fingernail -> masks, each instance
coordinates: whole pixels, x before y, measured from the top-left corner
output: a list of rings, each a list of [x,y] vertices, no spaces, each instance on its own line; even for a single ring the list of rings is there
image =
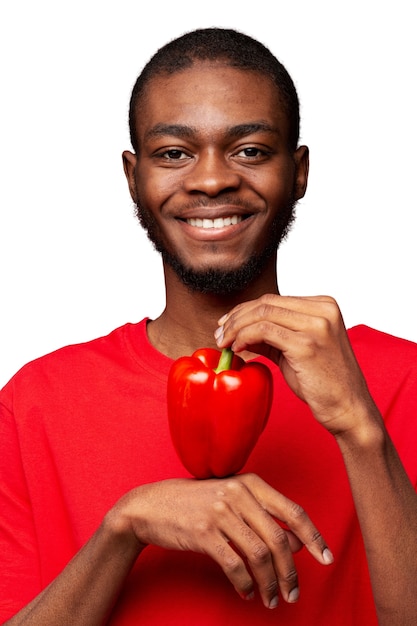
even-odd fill
[[[288,596],[288,602],[291,603],[298,601],[299,597],[299,589],[298,587],[294,587],[290,592]]]
[[[278,605],[278,596],[276,596],[270,601],[269,606],[269,608],[272,609],[276,608]]]
[[[218,321],[218,324],[221,325],[223,325],[225,322],[227,318],[227,314],[223,315]]]
[[[219,344],[223,341],[224,337],[224,331],[223,326],[219,326],[216,330],[214,334],[215,339],[218,344]]]
[[[332,552],[327,548],[325,548],[322,554],[323,560],[325,563],[326,564],[330,564],[334,562],[334,558]]]

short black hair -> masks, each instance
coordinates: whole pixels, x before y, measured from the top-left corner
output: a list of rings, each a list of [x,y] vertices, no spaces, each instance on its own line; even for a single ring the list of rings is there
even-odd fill
[[[279,91],[280,99],[289,123],[289,148],[294,151],[298,145],[300,124],[299,101],[296,89],[292,79],[286,69],[271,52],[266,46],[249,36],[233,29],[213,28],[205,28],[189,32],[171,41],[159,49],[145,66],[137,79],[132,91],[129,110],[129,125],[131,142],[134,151],[138,152],[136,117],[138,105],[150,80],[157,76],[164,75],[170,75],[192,66],[195,61],[222,60],[232,67],[259,72],[271,79]]]

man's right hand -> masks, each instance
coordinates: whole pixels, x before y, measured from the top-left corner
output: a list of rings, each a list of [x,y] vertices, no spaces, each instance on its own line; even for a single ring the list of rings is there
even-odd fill
[[[208,554],[218,563],[241,597],[249,599],[253,598],[255,581],[266,607],[273,608],[278,604],[278,589],[286,602],[295,602],[298,598],[298,578],[292,554],[304,545],[318,562],[329,565],[333,560],[332,555],[320,533],[302,508],[278,492],[253,473],[219,479],[198,480],[192,479],[171,479],[138,487],[122,497],[106,517],[105,524],[109,524],[119,533],[132,533],[141,548],[151,544],[169,549],[186,550]],[[283,522],[286,526],[285,531],[276,520]]]

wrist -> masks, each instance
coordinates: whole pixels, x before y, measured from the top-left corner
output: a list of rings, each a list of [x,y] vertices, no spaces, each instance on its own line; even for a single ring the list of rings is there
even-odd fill
[[[377,408],[373,403],[366,404],[359,404],[351,408],[352,418],[348,427],[334,434],[336,440],[342,452],[347,451],[381,450],[384,447],[386,439],[386,430],[381,416]]]
[[[135,532],[130,518],[126,511],[121,507],[117,505],[104,516],[100,529],[103,534],[111,544],[121,550],[127,555],[131,555],[133,560],[137,558],[146,545],[139,540]]]

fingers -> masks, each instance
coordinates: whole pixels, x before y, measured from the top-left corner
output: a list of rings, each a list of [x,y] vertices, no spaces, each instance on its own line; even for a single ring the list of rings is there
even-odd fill
[[[265,356],[279,366],[287,383],[297,396],[307,403],[316,419],[333,434],[348,432],[358,425],[358,408],[369,406],[370,398],[363,376],[352,349],[338,305],[333,298],[325,296],[296,298],[269,294],[239,305],[219,320],[220,325],[214,334],[219,347],[231,346],[236,353],[247,351]]]
[[[217,543],[212,546],[210,543],[205,552],[218,563],[227,577],[230,581],[241,598],[245,600],[251,600],[255,597],[254,581],[248,570],[244,560],[227,537],[222,535]]]
[[[327,565],[333,562],[333,557],[323,537],[301,506],[295,503],[278,492],[256,475],[248,474],[244,479],[251,492],[255,494],[260,507],[263,511],[263,520],[259,515],[246,519],[256,533],[263,538],[270,551],[273,565],[277,578],[279,588],[284,599],[289,602],[297,601],[298,597],[298,579],[290,543],[291,532],[301,542],[319,563]],[[286,525],[290,533],[286,532],[273,518],[278,519]]]
[[[264,605],[269,608],[277,607],[279,592],[286,602],[296,602],[299,596],[298,577],[293,557],[293,545],[298,549],[302,543],[321,564],[329,564],[333,559],[324,540],[305,512],[299,507],[269,486],[257,476],[245,475],[230,479],[224,480],[215,505],[218,528],[222,530],[224,540],[215,543],[215,549],[210,549],[209,553],[220,565],[242,598],[250,599],[254,593],[253,581],[249,573],[251,572],[256,582]],[[279,525],[272,516],[285,522],[289,529],[289,533]]]
[[[265,342],[282,351],[289,343],[294,350],[294,345],[298,342],[303,346],[307,332],[310,337],[313,333],[319,342],[321,337],[326,338],[331,328],[339,329],[343,324],[339,308],[334,299],[328,296],[308,297],[286,297],[268,294],[258,299],[238,305],[231,311],[219,320],[219,326],[215,334],[219,348],[231,344],[234,351],[240,352],[252,346]]]
[[[255,539],[251,546],[251,550],[247,555],[248,564],[258,584],[260,594],[265,605],[269,608],[274,608],[278,603],[278,591],[286,602],[295,602],[298,598],[298,577],[290,546],[286,532],[260,507],[256,516],[248,515],[246,522],[254,531]]]
[[[295,602],[298,598],[298,577],[292,552],[305,545],[316,560],[325,565],[333,560],[323,538],[306,513],[296,504],[276,491],[256,475],[245,474],[223,479],[209,479],[202,481],[187,479],[172,479],[142,486],[125,495],[116,506],[119,517],[142,545],[153,544],[169,549],[188,550],[207,554],[217,562],[242,598],[251,599],[254,595],[256,585],[265,606],[271,608],[277,607],[279,594],[287,602]],[[286,524],[283,529],[276,519]]]
[[[215,544],[215,553],[209,548],[209,553],[219,564],[241,597],[248,600],[253,598],[255,593],[254,580],[264,604],[267,608],[275,608],[278,603],[279,588],[287,601],[290,591],[284,583],[286,577],[292,588],[297,588],[297,577],[288,542],[283,540],[279,558],[271,553],[275,542],[273,538],[279,534],[285,536],[285,533],[259,505],[243,483],[235,480],[226,480],[223,491],[215,505],[217,522],[223,533],[224,540]],[[248,512],[245,520],[240,511]]]
[[[267,509],[270,514],[278,518],[287,525],[293,534],[306,548],[315,559],[322,564],[327,565],[333,562],[333,557],[329,548],[325,540],[306,512],[301,506],[290,500],[281,494],[278,494],[278,498],[281,500],[280,507],[276,506],[275,502],[270,504]],[[277,501],[277,493],[270,487],[266,484],[266,488],[274,492],[274,500]],[[286,533],[288,539],[289,533]]]

